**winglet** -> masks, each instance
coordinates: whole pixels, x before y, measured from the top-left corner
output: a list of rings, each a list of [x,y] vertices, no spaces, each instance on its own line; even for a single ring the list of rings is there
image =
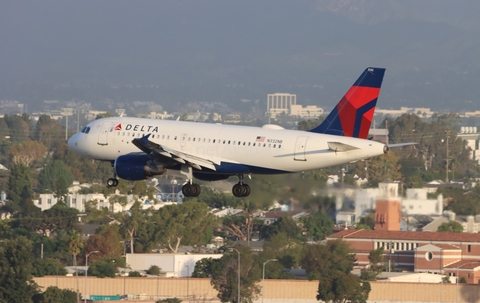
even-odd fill
[[[367,138],[379,94],[385,71],[385,68],[380,68],[368,67],[361,75],[323,122],[319,126],[309,131],[311,132],[344,136],[361,138],[365,139]]]

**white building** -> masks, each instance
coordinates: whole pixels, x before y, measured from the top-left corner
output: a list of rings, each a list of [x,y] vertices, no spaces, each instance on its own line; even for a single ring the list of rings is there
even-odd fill
[[[134,253],[136,254],[126,254],[126,262],[132,270],[139,271],[145,271],[154,265],[158,266],[162,272],[165,272],[167,277],[190,277],[195,267],[196,262],[202,259],[207,258],[217,259],[221,258],[223,254],[174,254],[150,253],[146,254]]]
[[[436,199],[427,199],[427,189],[411,188],[413,189],[407,189],[406,193],[406,197],[402,200],[402,213],[405,215],[436,215],[440,216],[443,212],[443,198],[442,194],[438,195]]]
[[[402,213],[407,216],[414,215],[434,215],[441,216],[443,212],[443,195],[438,195],[437,199],[428,199],[426,194],[430,191],[426,188],[418,189],[414,188],[412,189],[407,189],[405,198],[403,198],[401,202],[402,206]],[[355,220],[358,221],[360,217],[367,215],[371,211],[375,209],[375,199],[382,195],[382,191],[380,187],[383,183],[379,183],[379,188],[374,188],[360,189],[356,191],[355,200]],[[398,183],[388,183],[396,186],[394,197],[398,195]]]

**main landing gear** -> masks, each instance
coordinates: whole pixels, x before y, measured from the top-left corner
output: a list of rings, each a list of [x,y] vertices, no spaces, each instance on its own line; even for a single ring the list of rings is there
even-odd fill
[[[232,192],[235,197],[247,197],[251,193],[251,189],[249,185],[248,184],[244,184],[243,181],[244,177],[243,174],[239,174],[241,175],[238,175],[239,181],[239,183],[235,184],[232,189]]]
[[[180,171],[182,175],[186,176],[187,180],[187,183],[183,185],[182,189],[182,193],[183,193],[185,197],[195,197],[199,196],[201,192],[201,186],[195,183],[192,183],[193,177],[193,172],[192,167],[186,165],[182,165]]]
[[[183,193],[185,197],[198,197],[201,192],[201,188],[199,184],[193,183],[186,183],[182,188],[182,193]]]

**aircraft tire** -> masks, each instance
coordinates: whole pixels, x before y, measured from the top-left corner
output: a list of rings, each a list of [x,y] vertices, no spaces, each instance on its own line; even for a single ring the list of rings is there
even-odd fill
[[[191,184],[188,183],[186,184],[182,187],[182,193],[183,193],[185,197],[189,197],[193,196],[193,191],[194,193],[195,189]]]
[[[110,187],[115,187],[117,186],[119,182],[118,179],[114,178],[109,178],[107,181],[107,185]]]
[[[251,189],[249,185],[247,184],[243,184],[243,185],[245,191],[243,195],[243,197],[246,197],[250,195],[251,191]]]
[[[235,184],[232,189],[232,192],[235,197],[242,197],[244,192],[244,187],[240,184]]]
[[[194,189],[195,193],[191,196],[195,197],[199,196],[201,192],[201,188],[199,184],[195,184],[195,183],[190,186],[194,187],[195,191]]]

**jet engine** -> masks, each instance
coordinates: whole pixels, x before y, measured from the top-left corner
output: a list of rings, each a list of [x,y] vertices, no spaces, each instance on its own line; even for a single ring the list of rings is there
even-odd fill
[[[158,175],[165,174],[166,170],[163,165],[159,165],[154,162],[149,156],[143,153],[133,153],[121,156],[120,156],[115,160],[114,164],[114,168],[117,176],[123,179],[130,180],[143,180],[153,176]]]

